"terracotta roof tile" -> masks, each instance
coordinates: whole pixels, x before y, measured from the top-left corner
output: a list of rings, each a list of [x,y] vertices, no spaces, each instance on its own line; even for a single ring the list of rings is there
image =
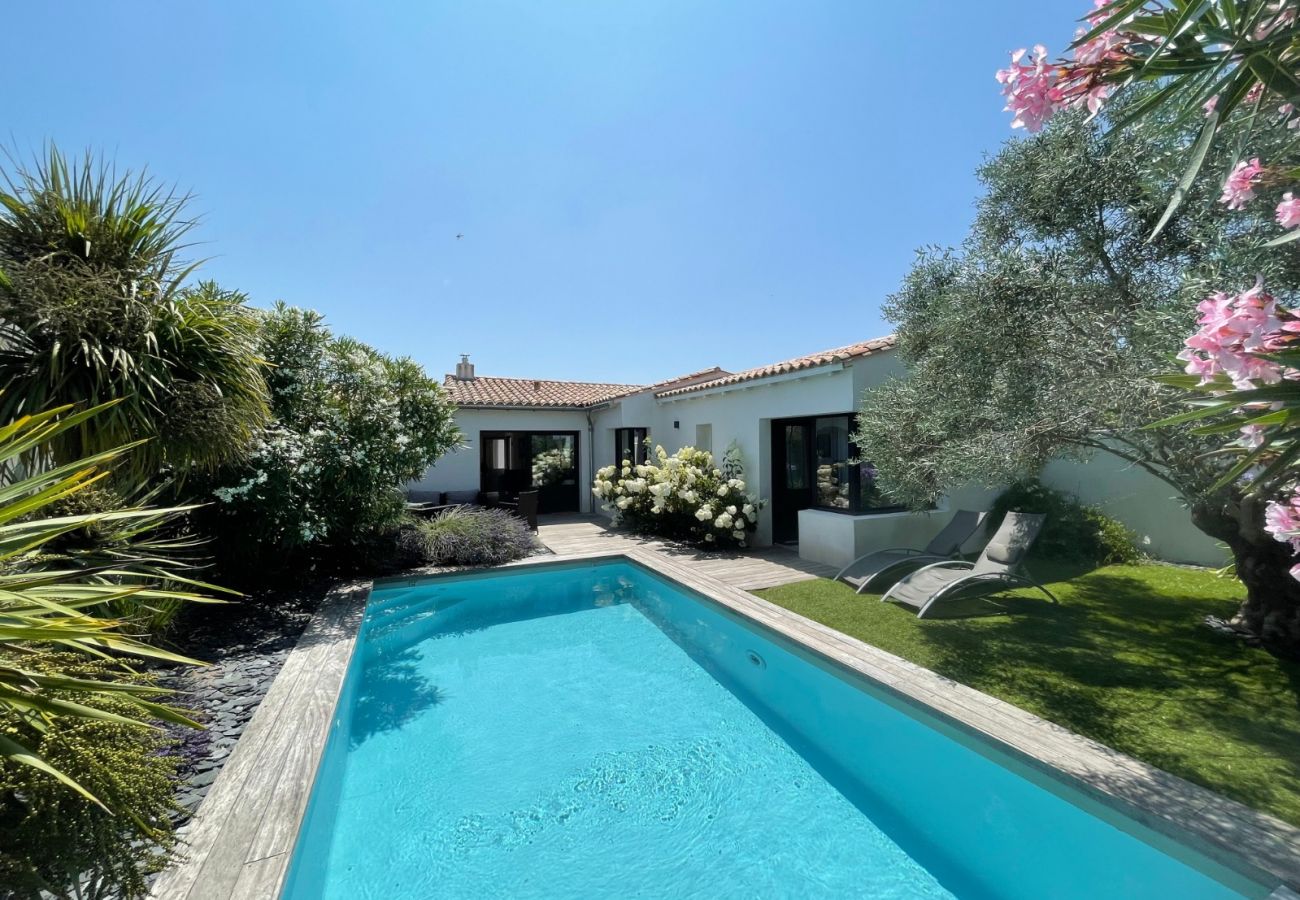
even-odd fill
[[[656,397],[669,397],[829,364],[867,355],[893,347],[896,339],[891,335],[735,373],[714,367],[649,385],[637,385],[578,382],[485,376],[463,381],[450,374],[445,376],[444,385],[455,405],[465,407],[517,407],[571,409],[582,409],[648,390],[654,391]]]
[[[647,386],[637,386],[618,396],[625,396],[648,390],[659,392],[700,383],[709,382],[732,373],[715,366],[707,369],[661,381]]]
[[[444,379],[444,386],[455,405],[467,407],[534,407],[581,408],[644,389],[643,386],[621,384],[593,383],[484,376],[468,380],[458,379],[449,373]]]
[[[864,356],[894,347],[897,341],[893,335],[882,337],[755,368],[686,386],[658,391],[656,397],[668,397],[816,367]]]

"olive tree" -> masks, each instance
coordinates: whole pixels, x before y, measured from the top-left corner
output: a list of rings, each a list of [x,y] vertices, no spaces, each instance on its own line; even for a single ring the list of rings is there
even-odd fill
[[[1038,135],[1010,142],[978,171],[985,189],[970,233],[959,249],[926,248],[884,310],[897,327],[899,348],[910,372],[864,395],[856,442],[889,478],[888,491],[900,501],[924,506],[952,487],[972,481],[995,485],[1036,472],[1050,459],[1110,451],[1165,482],[1186,504],[1197,527],[1230,546],[1248,594],[1238,622],[1280,648],[1300,646],[1300,584],[1287,576],[1291,551],[1264,532],[1261,505],[1238,483],[1219,484],[1232,459],[1216,452],[1223,439],[1177,426],[1151,428],[1149,423],[1180,410],[1184,394],[1151,378],[1170,368],[1195,320],[1195,304],[1215,283],[1249,283],[1262,274],[1282,297],[1293,297],[1300,282],[1300,261],[1231,238],[1269,211],[1230,212],[1211,202],[1187,202],[1155,239],[1149,239],[1167,206],[1170,184],[1179,176],[1188,131],[1165,125],[1108,131],[1076,111],[1063,113]],[[1202,183],[1191,192],[1218,190]]]

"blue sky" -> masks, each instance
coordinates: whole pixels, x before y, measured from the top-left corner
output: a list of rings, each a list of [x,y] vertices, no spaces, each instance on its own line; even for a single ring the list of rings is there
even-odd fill
[[[923,245],[959,242],[972,216],[975,165],[1011,135],[993,74],[1013,48],[1043,40],[1054,53],[1066,45],[1082,5],[1061,0],[900,0],[887,6],[874,0],[531,2],[283,2],[93,3],[25,3],[7,11],[6,70],[12,80],[3,105],[8,146],[28,154],[50,138],[69,150],[91,147],[195,192],[206,275],[266,306],[277,299],[319,309],[334,327],[392,353],[409,355],[440,376],[468,351],[483,374],[644,383],[716,364],[735,370],[888,333],[878,309]]]

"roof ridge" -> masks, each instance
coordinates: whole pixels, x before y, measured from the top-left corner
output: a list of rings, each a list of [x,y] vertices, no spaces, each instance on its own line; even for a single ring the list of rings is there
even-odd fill
[[[782,361],[727,374],[718,378],[668,390],[656,392],[656,397],[676,396],[682,394],[756,379],[825,365],[838,361],[867,355],[896,346],[896,335],[890,334],[881,337],[873,338],[796,357]]]

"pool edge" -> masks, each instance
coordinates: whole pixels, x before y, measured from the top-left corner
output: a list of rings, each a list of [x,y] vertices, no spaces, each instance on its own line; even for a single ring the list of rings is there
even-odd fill
[[[367,601],[373,589],[452,577],[503,574],[523,568],[568,566],[625,559],[670,580],[888,692],[1054,778],[1062,780],[1097,801],[1255,881],[1276,886],[1270,900],[1300,900],[1300,829],[1072,732],[996,698],[942,676],[650,551],[634,549],[533,557],[500,567],[423,570],[396,577],[344,584],[332,590],[294,648],[193,819],[185,856],[162,873],[149,896],[155,900],[222,900],[252,898],[274,900],[280,896]],[[257,765],[262,758],[280,766],[274,779]],[[296,709],[294,699],[308,704]]]
[[[1064,781],[1087,796],[1252,880],[1273,888],[1273,900],[1300,900],[1300,828],[1122,753],[1012,705],[725,583],[696,573],[674,561],[635,550],[620,554],[793,642],[840,669],[844,669],[980,741],[986,741],[1048,777]]]

